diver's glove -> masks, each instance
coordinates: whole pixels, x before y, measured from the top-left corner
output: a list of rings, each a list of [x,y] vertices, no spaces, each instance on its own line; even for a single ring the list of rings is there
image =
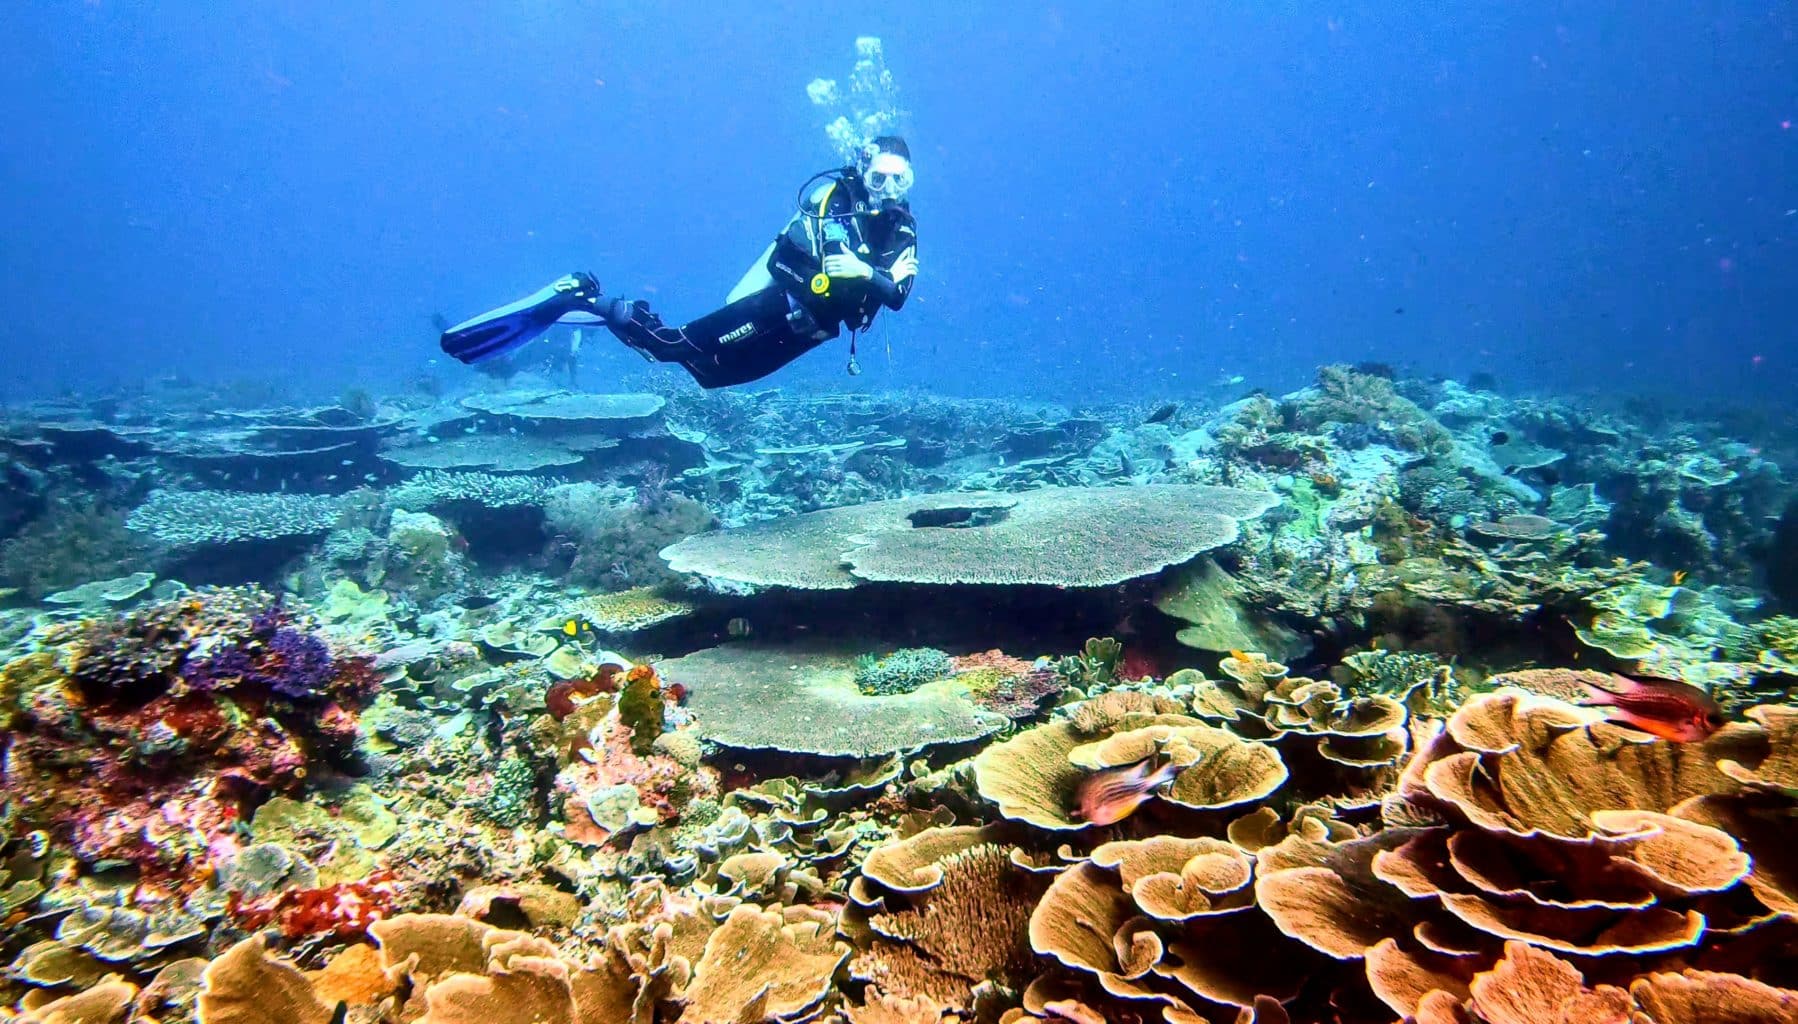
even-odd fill
[[[442,333],[441,346],[445,353],[464,363],[477,363],[499,357],[520,347],[542,334],[564,316],[579,312],[602,316],[600,283],[590,274],[578,272],[566,276],[525,298],[455,325]]]

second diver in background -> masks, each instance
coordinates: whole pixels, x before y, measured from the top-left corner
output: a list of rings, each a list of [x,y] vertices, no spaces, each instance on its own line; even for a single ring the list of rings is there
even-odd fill
[[[646,302],[604,297],[596,279],[588,273],[574,273],[519,301],[448,328],[441,337],[443,351],[466,364],[499,358],[558,324],[602,324],[626,344],[652,360],[681,364],[703,388],[726,387],[760,379],[847,329],[852,333],[849,370],[857,373],[853,335],[868,328],[881,308],[901,309],[917,275],[916,227],[906,199],[914,179],[908,146],[900,137],[884,136],[866,145],[853,166],[818,173],[800,188],[800,210],[730,294],[724,307],[681,326],[667,326]]]

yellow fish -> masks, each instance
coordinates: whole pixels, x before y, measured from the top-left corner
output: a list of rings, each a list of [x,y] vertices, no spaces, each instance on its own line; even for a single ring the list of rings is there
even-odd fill
[[[1682,585],[1688,576],[1688,570],[1675,570],[1672,575],[1672,585],[1677,586]]]
[[[577,621],[573,619],[569,619],[564,624],[562,628],[563,633],[570,637],[576,636],[579,631],[579,625]]]

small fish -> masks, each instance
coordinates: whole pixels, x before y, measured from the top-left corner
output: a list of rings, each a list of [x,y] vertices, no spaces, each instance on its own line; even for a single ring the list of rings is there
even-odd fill
[[[1104,826],[1113,824],[1129,816],[1158,789],[1172,781],[1182,768],[1172,763],[1151,771],[1149,759],[1133,765],[1115,767],[1096,772],[1081,782],[1077,790],[1075,817],[1088,824]]]
[[[1688,570],[1681,569],[1673,572],[1671,581],[1673,586],[1679,586],[1683,584],[1688,576]]]
[[[750,636],[753,631],[752,625],[748,619],[741,617],[736,617],[729,620],[726,625],[727,634],[732,637],[743,638]]]
[[[1582,705],[1605,707],[1610,720],[1673,742],[1697,742],[1708,738],[1726,723],[1720,708],[1707,692],[1683,682],[1655,677],[1632,677],[1611,673],[1611,686],[1579,680],[1592,694]]]
[[[465,596],[456,603],[467,610],[477,610],[491,606],[497,603],[498,599],[488,595],[477,595]]]
[[[566,636],[573,637],[577,635],[580,631],[580,623],[574,619],[569,619],[562,625],[562,631]]]
[[[1144,422],[1148,424],[1167,422],[1172,419],[1179,410],[1178,404],[1170,402],[1162,405],[1152,412]]]
[[[1507,431],[1501,430],[1497,430],[1492,433],[1490,440],[1491,445],[1507,445],[1511,439]]]

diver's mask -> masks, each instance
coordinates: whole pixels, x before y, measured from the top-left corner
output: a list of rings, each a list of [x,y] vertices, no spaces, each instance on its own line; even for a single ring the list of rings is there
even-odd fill
[[[902,203],[914,182],[914,174],[910,161],[895,153],[881,152],[872,157],[862,173],[862,179],[871,199],[879,203]]]

